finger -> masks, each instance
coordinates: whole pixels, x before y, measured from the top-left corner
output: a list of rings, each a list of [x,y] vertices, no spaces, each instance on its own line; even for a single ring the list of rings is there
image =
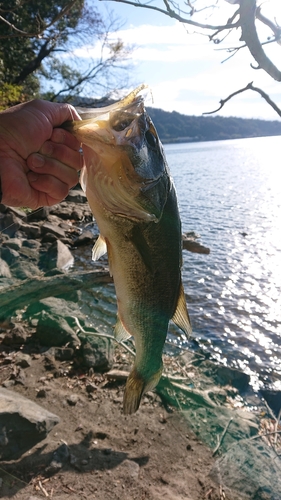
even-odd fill
[[[69,190],[69,186],[54,176],[42,174],[36,174],[33,172],[29,172],[27,175],[30,185],[32,189],[37,191],[39,196],[40,204],[44,200],[44,204],[50,205],[59,202],[65,198],[68,194]]]
[[[81,120],[81,118],[77,112],[74,107],[67,103],[53,103],[47,101],[37,100],[32,101],[32,105],[34,109],[44,113],[53,127],[58,127],[66,121],[73,120]]]
[[[64,184],[68,186],[68,190],[79,182],[78,171],[71,167],[52,158],[42,157],[45,163],[40,167],[32,167],[31,169],[35,174],[39,176],[43,176],[44,175],[49,177],[47,178],[53,177]],[[41,159],[38,154],[38,160],[40,163]]]
[[[57,144],[51,141],[46,141],[43,145],[39,151],[39,153],[48,157],[51,157],[77,170],[80,170],[82,164],[81,159],[81,155],[78,149],[73,149],[63,144],[59,143]]]
[[[33,193],[25,173],[25,163],[19,159],[19,161],[8,158],[6,159],[2,159],[0,166],[0,172],[2,191],[2,204],[14,207],[25,206],[29,206],[34,204]]]
[[[68,169],[74,170],[75,172],[80,170],[83,166],[83,158],[79,151],[75,150],[63,145],[47,141],[42,147],[39,153],[34,153],[28,157],[27,164],[30,169],[34,171],[40,170],[41,173],[49,173],[59,178],[66,173],[66,177],[70,173]]]
[[[55,128],[50,139],[52,141],[56,143],[60,143],[65,145],[73,149],[79,150],[80,148],[80,143],[76,137],[69,132],[63,129],[59,128]]]

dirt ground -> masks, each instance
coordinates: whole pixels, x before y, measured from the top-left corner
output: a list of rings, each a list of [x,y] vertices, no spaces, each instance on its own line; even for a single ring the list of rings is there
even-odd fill
[[[8,380],[14,380],[16,384],[8,388],[27,397],[59,416],[60,422],[45,439],[15,461],[0,463],[0,477],[2,481],[0,497],[5,499],[32,500],[47,498],[59,500],[73,499],[124,500],[229,500],[220,487],[212,482],[209,475],[215,460],[212,456],[212,452],[201,443],[193,432],[189,430],[186,423],[178,410],[170,407],[154,392],[145,396],[138,412],[131,416],[123,416],[122,411],[124,381],[109,381],[106,374],[93,373],[75,367],[75,361],[58,361],[40,351],[40,346],[30,346],[25,351],[30,353],[31,359],[30,367],[20,368],[13,362],[17,350],[24,347],[0,345],[0,384]],[[131,361],[128,356],[116,349],[114,369],[129,370]],[[55,450],[60,456],[62,467],[51,466]]]

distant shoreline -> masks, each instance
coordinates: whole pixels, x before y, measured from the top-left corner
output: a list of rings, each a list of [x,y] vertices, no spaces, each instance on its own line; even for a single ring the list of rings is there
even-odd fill
[[[238,136],[233,137],[231,136],[223,138],[213,139],[209,139],[205,138],[201,139],[197,138],[184,137],[169,139],[164,139],[160,137],[162,144],[177,144],[190,143],[207,142],[211,142],[229,140],[243,139],[247,139],[263,137],[276,137],[281,136],[281,132],[280,134],[261,135],[253,136],[244,136],[236,137]]]
[[[159,136],[163,144],[172,143],[195,142],[226,140],[257,137],[277,136],[281,135],[281,121],[271,121],[256,119],[248,119],[232,117],[224,117],[216,115],[210,116],[194,116],[184,115],[174,111],[170,112],[155,108],[147,108],[147,111],[151,118],[155,126]]]

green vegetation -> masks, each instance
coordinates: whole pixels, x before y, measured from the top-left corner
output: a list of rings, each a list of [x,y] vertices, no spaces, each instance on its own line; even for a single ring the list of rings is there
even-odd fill
[[[111,17],[110,13],[103,19],[98,9],[98,2],[91,2],[87,0],[8,0],[0,1],[0,67],[1,109],[14,104],[37,97],[41,97],[54,101],[58,96],[68,101],[75,96],[81,94],[86,95],[94,89],[98,94],[102,93],[107,94],[110,90],[123,87],[130,49],[116,36],[115,41],[108,34],[119,29],[116,20]],[[96,44],[100,46],[100,53],[82,60],[76,49]]]
[[[264,136],[281,135],[281,121],[271,121],[255,119],[245,119],[233,117],[209,116],[194,116],[184,115],[177,112],[167,112],[160,109],[146,108],[154,123],[160,138],[163,143],[180,142],[209,141]]]
[[[16,104],[24,100],[22,87],[18,85],[14,85],[6,83],[3,83],[0,87],[0,111],[2,111],[7,108]]]

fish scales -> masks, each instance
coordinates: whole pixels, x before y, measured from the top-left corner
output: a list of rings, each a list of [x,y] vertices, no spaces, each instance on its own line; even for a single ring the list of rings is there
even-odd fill
[[[143,393],[155,387],[160,379],[162,371],[162,353],[168,329],[169,321],[173,320],[185,334],[189,334],[191,330],[181,279],[182,248],[181,237],[181,226],[175,189],[170,175],[162,146],[152,122],[145,110],[143,100],[136,90],[122,101],[106,108],[93,109],[92,114],[87,110],[87,119],[64,125],[82,142],[85,159],[85,165],[82,177],[82,184],[100,231],[100,236],[93,250],[93,258],[97,258],[107,251],[110,269],[115,285],[118,309],[118,317],[115,329],[115,335],[118,340],[124,340],[132,335],[135,341],[136,355],[134,366],[128,378],[124,392],[123,409],[125,414],[132,414],[138,409]]]

